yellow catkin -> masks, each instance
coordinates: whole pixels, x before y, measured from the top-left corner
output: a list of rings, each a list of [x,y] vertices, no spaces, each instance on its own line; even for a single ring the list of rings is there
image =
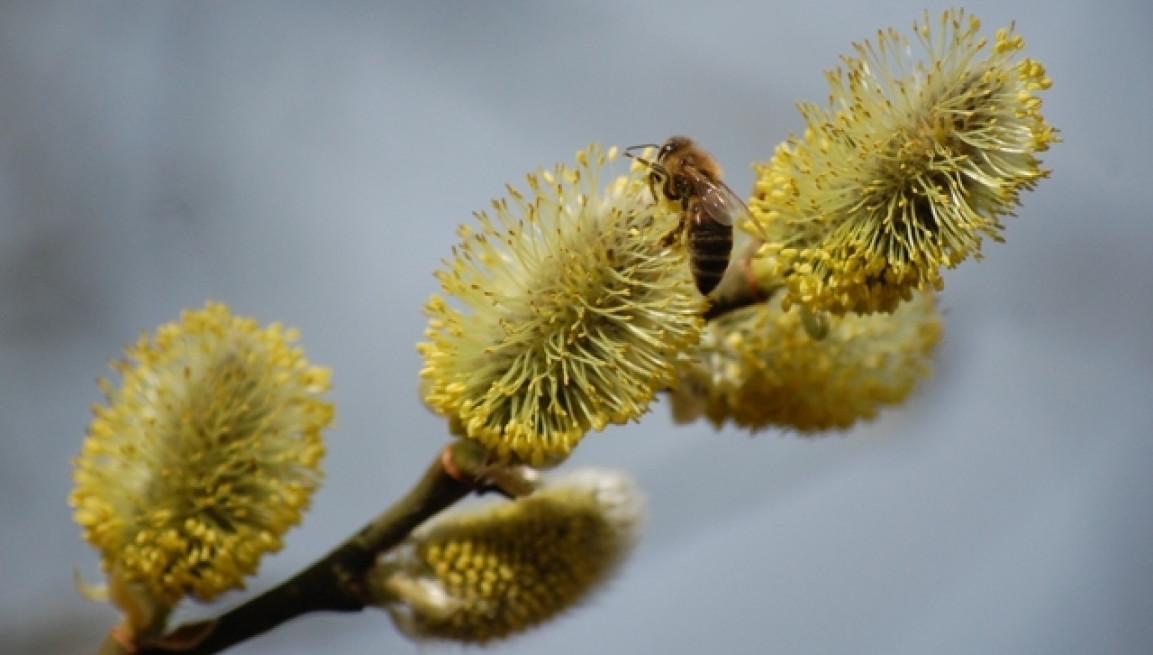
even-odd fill
[[[115,583],[141,585],[160,602],[172,605],[187,594],[206,601],[226,590],[243,586],[243,578],[255,572],[262,554],[281,549],[281,534],[297,523],[321,477],[319,463],[324,451],[321,432],[333,420],[333,406],[321,398],[330,387],[330,370],[308,364],[301,349],[292,345],[298,334],[277,324],[262,328],[254,320],[231,315],[223,304],[209,302],[203,309],[184,311],[179,322],[162,325],[152,337],[143,334],[114,367],[121,377],[119,386],[101,381],[107,404],[93,406],[94,417],[74,469],[75,485],[69,499],[85,537],[100,553],[104,571],[125,578]]]
[[[891,312],[914,291],[942,288],[941,268],[951,268],[970,257],[980,258],[983,237],[1001,241],[1002,217],[1012,215],[1021,194],[1047,175],[1036,156],[1057,140],[1055,129],[1043,120],[1038,92],[1051,86],[1044,69],[1036,60],[1018,57],[1025,43],[1010,27],[997,32],[991,42],[980,34],[980,21],[960,10],[948,10],[933,30],[926,12],[924,24],[914,24],[914,33],[926,53],[925,61],[909,61],[910,41],[894,29],[878,32],[875,42],[858,43],[854,56],[842,57],[843,67],[829,72],[830,106],[800,105],[806,124],[804,132],[779,145],[769,163],[756,165],[756,189],[749,209],[770,238],[763,254],[773,277],[786,283],[784,302],[836,313]]]
[[[587,431],[636,419],[646,411],[656,391],[673,381],[676,355],[699,339],[701,305],[682,252],[660,242],[677,220],[643,197],[643,172],[638,170],[601,187],[602,172],[617,153],[592,146],[577,155],[577,165],[529,174],[527,194],[510,187],[506,198],[492,202],[494,215],[478,213],[479,229],[461,228],[462,242],[437,276],[449,298],[433,296],[424,307],[430,317],[425,342],[417,346],[424,359],[422,390],[425,403],[451,420],[458,430],[504,458],[539,465],[561,462]]]
[[[873,418],[881,407],[902,403],[919,380],[929,375],[931,358],[943,330],[933,293],[918,293],[890,314],[823,316],[821,339],[813,337],[814,328],[798,307],[784,312],[776,302],[747,308],[709,324],[697,359],[682,366],[680,380],[670,396],[674,418],[683,424],[704,415],[718,428],[728,421],[754,431],[774,427],[806,433],[847,428],[858,421]]]
[[[369,576],[369,590],[389,612],[400,629],[413,638],[478,643],[501,639],[534,627],[583,600],[615,571],[635,546],[643,520],[644,501],[634,483],[622,473],[586,468],[524,499],[449,513],[415,534],[405,546],[386,557]]]

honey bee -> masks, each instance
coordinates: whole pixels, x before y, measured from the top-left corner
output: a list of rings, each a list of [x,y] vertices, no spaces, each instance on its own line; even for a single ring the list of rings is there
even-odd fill
[[[657,147],[654,143],[626,148],[625,154],[649,167],[649,184],[655,197],[681,203],[680,223],[662,240],[662,245],[670,245],[681,238],[687,245],[691,270],[696,286],[702,295],[706,295],[716,288],[727,270],[733,245],[733,219],[748,213],[747,205],[721,180],[720,167],[712,157],[686,136],[673,136],[658,148],[655,160],[651,162],[633,153],[640,149]]]

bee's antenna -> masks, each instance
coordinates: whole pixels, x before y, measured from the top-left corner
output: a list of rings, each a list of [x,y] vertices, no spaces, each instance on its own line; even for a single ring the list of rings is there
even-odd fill
[[[658,174],[664,176],[668,175],[667,169],[660,164],[649,160],[635,154],[631,152],[640,149],[654,148],[659,147],[655,144],[642,144],[629,147],[624,150],[625,156],[634,159]]]
[[[625,148],[624,153],[627,156],[631,157],[636,158],[631,152],[642,149],[651,148],[657,148],[660,146],[657,144],[640,144]]]

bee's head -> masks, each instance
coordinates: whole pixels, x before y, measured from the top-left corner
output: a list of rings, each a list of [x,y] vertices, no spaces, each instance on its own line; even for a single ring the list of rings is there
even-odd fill
[[[675,155],[682,154],[686,151],[691,150],[693,146],[692,140],[684,136],[673,136],[666,141],[659,149],[657,159],[659,161],[665,161]]]

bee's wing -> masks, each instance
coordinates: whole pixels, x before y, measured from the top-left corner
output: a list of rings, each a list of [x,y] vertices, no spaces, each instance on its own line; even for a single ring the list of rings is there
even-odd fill
[[[717,223],[728,226],[733,225],[734,219],[747,210],[743,201],[722,181],[713,179],[703,174],[696,167],[689,165],[684,165],[681,171],[690,181],[696,191],[705,214]]]
[[[684,166],[683,170],[684,174],[690,177],[698,190],[704,210],[712,219],[724,225],[740,224],[746,221],[754,225],[765,240],[763,228],[752,218],[747,205],[723,180],[713,180],[700,173],[694,166]]]

